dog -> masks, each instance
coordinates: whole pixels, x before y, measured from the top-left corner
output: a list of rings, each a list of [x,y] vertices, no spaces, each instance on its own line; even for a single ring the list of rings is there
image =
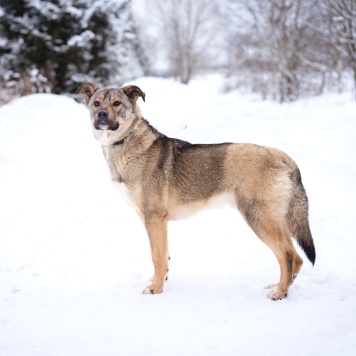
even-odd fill
[[[143,290],[144,294],[157,294],[162,292],[168,271],[168,261],[167,222],[188,216],[213,203],[216,198],[223,198],[232,202],[258,237],[274,252],[280,267],[280,281],[266,287],[272,289],[267,296],[272,300],[280,300],[287,296],[289,287],[295,280],[304,262],[296,251],[291,236],[301,246],[310,262],[314,265],[316,256],[314,244],[308,221],[308,200],[297,165],[287,154],[277,149],[251,144],[228,143],[214,144],[193,144],[179,139],[169,138],[155,129],[142,116],[136,100],[140,97],[145,101],[145,93],[137,86],[131,85],[120,88],[99,88],[95,83],[84,83],[77,89],[76,94],[84,93],[84,103],[89,108],[92,128],[95,137],[100,143],[114,183],[127,197],[141,218],[146,228],[150,244],[154,273],[152,283]]]

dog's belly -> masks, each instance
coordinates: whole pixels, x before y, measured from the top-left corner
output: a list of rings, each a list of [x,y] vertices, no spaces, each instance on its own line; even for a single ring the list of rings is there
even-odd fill
[[[236,208],[236,204],[233,192],[225,192],[216,195],[210,198],[186,204],[184,204],[177,202],[173,202],[169,205],[168,209],[169,215],[170,220],[178,220],[187,218],[195,214],[204,209],[215,208],[226,206],[226,205],[231,207]]]
[[[215,195],[207,199],[197,201],[189,203],[182,203],[175,199],[169,200],[167,208],[168,212],[169,220],[179,220],[187,218],[195,214],[204,209],[215,208],[226,206],[236,208],[236,203],[233,191],[229,191]],[[120,183],[116,181],[113,181],[113,185],[120,193],[128,203],[128,204],[132,206],[141,218],[143,217],[138,205],[135,200],[133,195],[128,188],[125,183]]]

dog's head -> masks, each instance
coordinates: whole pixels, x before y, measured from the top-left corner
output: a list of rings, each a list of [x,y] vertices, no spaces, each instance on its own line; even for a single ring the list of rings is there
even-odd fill
[[[140,117],[140,112],[135,103],[140,95],[145,102],[145,93],[138,87],[134,85],[126,86],[122,88],[106,88],[102,89],[93,83],[83,83],[76,91],[77,94],[84,93],[84,103],[89,107],[93,131],[96,138],[102,145],[109,145],[124,139],[128,134],[135,123]]]

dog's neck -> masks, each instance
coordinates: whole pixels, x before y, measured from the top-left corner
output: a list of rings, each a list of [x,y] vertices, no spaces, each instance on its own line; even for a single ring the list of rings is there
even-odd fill
[[[116,147],[123,147],[130,148],[130,150],[135,149],[144,150],[149,148],[154,141],[155,141],[157,137],[161,136],[162,134],[149,124],[149,122],[140,116],[133,130],[124,137],[123,138],[112,143],[111,147],[114,149]]]
[[[152,145],[162,134],[155,129],[144,119],[140,117],[133,130],[120,140],[116,141],[110,145],[102,145],[102,150],[111,172],[112,180],[122,182],[127,180],[126,171],[129,162],[134,165],[138,157],[145,157],[145,155]],[[135,159],[131,160],[133,156]],[[137,163],[140,165],[143,163]]]

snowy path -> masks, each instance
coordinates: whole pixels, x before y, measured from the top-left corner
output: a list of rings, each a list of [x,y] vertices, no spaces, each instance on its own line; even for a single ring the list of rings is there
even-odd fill
[[[226,208],[205,211],[191,219],[169,224],[171,264],[170,278],[162,295],[150,296],[141,294],[152,272],[148,242],[139,218],[110,184],[108,172],[100,148],[91,133],[87,109],[69,98],[46,95],[25,97],[0,108],[0,355],[5,356],[178,355],[192,356],[209,355],[352,355],[356,353],[356,221],[356,104],[343,97],[327,96],[282,106],[233,93],[217,94],[213,77],[208,81],[201,79],[187,87],[168,80],[144,78],[136,82],[147,94],[146,103],[139,104],[144,115],[155,127],[168,135],[195,142],[251,142],[277,147],[289,153],[299,164],[311,205],[310,219],[317,252],[316,264],[313,269],[302,253],[305,264],[287,299],[276,303],[267,300],[264,285],[278,280],[278,265],[272,253],[254,235],[234,210]]]

